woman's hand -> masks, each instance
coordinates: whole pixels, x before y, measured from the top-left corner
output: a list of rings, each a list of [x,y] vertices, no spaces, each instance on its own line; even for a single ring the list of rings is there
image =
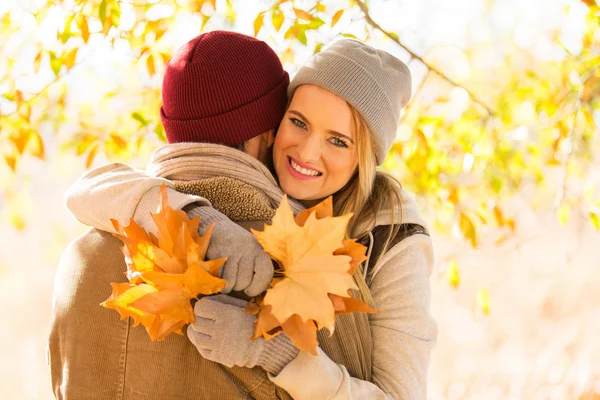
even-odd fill
[[[209,297],[204,297],[197,302],[194,309],[196,319],[194,323],[189,325],[187,331],[188,337],[204,358],[231,367],[235,365],[249,368],[259,365],[271,374],[276,375],[291,361],[296,357],[299,351],[286,335],[282,333],[267,342],[261,337],[253,341],[250,340],[254,333],[256,316],[250,314],[243,310],[249,305],[246,301],[221,294]]]

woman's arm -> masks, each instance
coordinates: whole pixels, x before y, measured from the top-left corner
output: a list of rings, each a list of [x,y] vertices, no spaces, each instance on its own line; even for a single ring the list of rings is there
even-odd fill
[[[373,340],[373,383],[350,377],[345,367],[335,363],[319,349],[319,357],[302,352],[282,370],[279,375],[270,378],[273,382],[287,391],[296,400],[315,399],[425,399],[430,353],[437,336],[437,325],[429,314],[430,292],[429,279],[433,264],[432,242],[428,236],[418,234],[405,239],[388,251],[376,267],[378,272],[373,279],[371,290],[379,313],[370,315],[370,322]]]
[[[155,212],[158,206],[160,188],[163,183],[167,185],[168,198],[170,206],[175,209],[181,209],[187,205],[194,203],[199,205],[210,206],[210,202],[202,197],[178,193],[171,182],[165,179],[151,176],[141,170],[135,169],[128,165],[120,163],[112,163],[90,170],[80,178],[70,187],[65,196],[65,202],[66,206],[74,217],[84,224],[106,231],[114,233],[115,231],[110,219],[115,219],[122,225],[128,225],[131,217],[136,223],[149,232],[155,232],[156,228],[150,216],[150,212]]]

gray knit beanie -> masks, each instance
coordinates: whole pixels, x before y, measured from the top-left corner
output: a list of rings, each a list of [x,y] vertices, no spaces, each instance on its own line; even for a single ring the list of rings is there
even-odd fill
[[[401,61],[385,51],[375,49],[357,40],[351,39],[342,39],[335,42],[313,57],[299,69],[288,88],[288,95],[290,99],[297,87],[309,83],[323,88],[344,99],[358,111],[375,137],[376,146],[375,151],[378,166],[383,163],[395,138],[401,110],[410,100],[411,92],[411,75],[407,66]]]

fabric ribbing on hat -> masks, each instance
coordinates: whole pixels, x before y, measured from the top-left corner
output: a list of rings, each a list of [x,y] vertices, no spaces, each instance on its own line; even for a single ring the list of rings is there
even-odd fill
[[[376,145],[375,151],[378,164],[383,162],[395,138],[401,109],[408,103],[411,93],[411,76],[408,67],[402,62],[388,53],[373,48],[359,41],[350,39],[341,39],[316,55],[298,70],[288,89],[288,96],[292,96],[297,87],[306,84],[312,84],[325,89],[345,100],[355,108],[362,116],[374,137]]]
[[[283,116],[287,99],[286,91],[289,79],[276,54],[266,43],[246,35],[224,31],[213,31],[199,36],[182,46],[168,63],[163,82],[163,105],[160,113],[168,141],[172,143],[181,142],[205,142],[237,145],[249,139],[276,127]]]

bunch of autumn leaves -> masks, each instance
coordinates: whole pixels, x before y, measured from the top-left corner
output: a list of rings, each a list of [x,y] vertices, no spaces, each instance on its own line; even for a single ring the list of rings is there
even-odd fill
[[[251,231],[265,250],[279,264],[267,293],[251,300],[246,311],[257,316],[254,339],[263,336],[267,341],[284,331],[297,347],[316,355],[317,329],[326,328],[333,334],[336,314],[352,312],[377,312],[349,294],[351,289],[358,289],[352,276],[357,268],[365,259],[365,247],[353,240],[344,240],[344,234],[351,214],[333,218],[331,198],[299,214],[295,217],[285,197],[274,215],[271,225],[266,225],[263,232]],[[148,233],[133,221],[125,228],[112,219],[119,239],[124,243],[122,250],[125,256],[128,283],[112,283],[112,295],[101,305],[119,312],[122,318],[132,317],[135,326],[142,323],[153,340],[161,340],[171,333],[181,334],[184,326],[194,321],[194,314],[191,300],[198,296],[219,293],[227,283],[219,277],[219,271],[226,259],[205,260],[213,225],[201,237],[198,233],[199,216],[191,221],[183,211],[169,208],[166,188],[162,185],[159,209],[152,216],[157,229],[157,236]]]

